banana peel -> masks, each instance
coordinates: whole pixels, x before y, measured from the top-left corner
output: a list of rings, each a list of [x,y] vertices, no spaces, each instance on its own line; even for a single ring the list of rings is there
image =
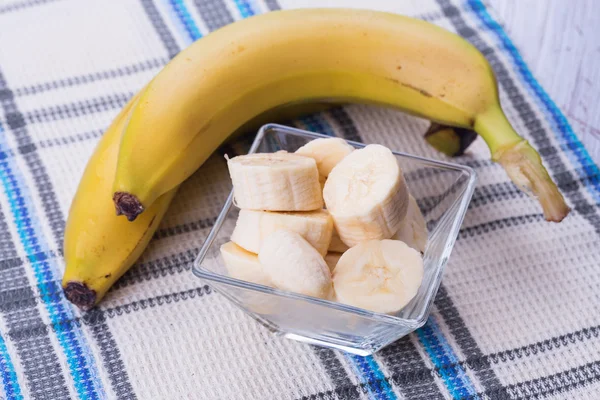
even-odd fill
[[[430,23],[389,13],[351,9],[299,9],[274,12],[257,16],[231,24],[197,41],[174,58],[152,81],[142,93],[122,136],[113,188],[115,209],[132,221],[154,203],[158,197],[182,183],[232,134],[269,110],[291,104],[322,102],[375,104],[387,106],[428,119],[438,124],[458,128],[430,133],[428,141],[448,154],[461,154],[476,131],[489,146],[493,159],[501,164],[515,183],[538,199],[548,221],[560,221],[568,214],[569,208],[532,148],[517,134],[507,121],[500,107],[497,85],[492,68],[481,53],[464,39]]]
[[[176,193],[177,187],[163,195],[136,221],[130,222],[115,215],[111,195],[112,184],[116,168],[120,140],[123,129],[130,115],[131,109],[139,97],[135,95],[114,120],[101,139],[87,165],[70,208],[65,230],[64,245],[65,271],[63,276],[62,285],[66,298],[83,310],[89,310],[101,300],[110,288],[135,262],[146,248]]]

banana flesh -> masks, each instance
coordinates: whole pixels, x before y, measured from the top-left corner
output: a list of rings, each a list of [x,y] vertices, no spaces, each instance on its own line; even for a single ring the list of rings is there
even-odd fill
[[[178,185],[191,175],[229,135],[254,118],[282,105],[323,100],[342,102],[356,102],[385,105],[450,126],[472,129],[482,136],[491,150],[492,158],[507,168],[510,177],[539,199],[548,220],[559,221],[570,212],[563,198],[533,150],[513,129],[500,108],[496,81],[492,69],[482,54],[462,38],[430,23],[393,14],[355,9],[299,9],[268,13],[231,24],[197,41],[177,56],[157,75],[143,92],[123,135],[113,190],[117,211],[133,220],[160,196]]]
[[[428,238],[428,234],[426,222],[422,214],[416,201],[413,196],[409,195],[409,202],[406,216],[402,222],[400,228],[392,238],[392,239],[401,241],[405,243],[410,247],[424,254]]]
[[[316,163],[314,159],[284,152],[267,154],[253,154],[238,156],[228,160],[229,173],[233,184],[235,201],[237,206],[243,209],[277,211],[309,211],[323,208],[323,204]]]
[[[271,280],[260,263],[256,254],[249,252],[232,242],[227,242],[220,247],[220,251],[229,275],[237,279],[268,286],[273,286]]]
[[[342,253],[349,249],[349,248],[341,239],[334,225],[334,227],[330,244],[328,250],[330,252],[335,252]]]
[[[350,305],[381,313],[393,313],[403,308],[417,293],[423,278],[423,263],[420,253],[400,241],[392,240],[374,240],[361,243],[345,252],[338,261],[333,273],[333,283],[338,301]]]
[[[271,279],[276,287],[310,296],[328,299],[333,296],[333,289],[330,270],[321,254],[304,239],[298,233],[283,229],[273,233],[265,239],[258,254],[258,258],[264,269]]]
[[[333,272],[338,262],[342,255],[341,253],[334,252],[330,252],[325,255],[324,259],[330,270],[333,274]]]
[[[390,150],[380,145],[369,145],[348,155],[331,171],[325,184],[323,195],[327,208],[334,220],[336,229],[342,241],[349,247],[368,240],[381,239],[387,239],[393,236],[398,230],[407,212],[408,202],[408,190],[401,170],[395,157]]]
[[[340,138],[320,138],[311,141],[298,149],[295,153],[301,155],[313,158],[316,162],[319,175],[319,180],[322,186],[324,186],[326,180],[332,170],[342,159],[353,151],[354,151],[354,147],[349,144],[344,140]]]
[[[241,209],[230,241],[221,247],[222,258],[229,275],[236,278],[310,296],[333,300],[378,312],[393,313],[405,306],[416,294],[421,284],[423,273],[423,262],[421,256],[427,241],[426,224],[415,199],[409,194],[402,172],[393,153],[382,145],[370,145],[358,150],[343,148],[338,140],[325,139],[311,146],[312,141],[293,155],[281,150],[275,153],[241,156],[228,161],[251,169],[241,170],[229,165],[235,193],[240,182],[262,187],[259,195],[242,192],[242,199],[249,197],[254,201],[268,193],[271,197],[294,198],[299,191],[290,176],[307,174],[297,166],[311,160],[313,183],[317,182],[315,168],[322,167],[319,174],[325,179],[324,197],[327,209],[282,212]],[[289,184],[271,186],[282,168]],[[332,155],[326,164],[320,155]],[[246,205],[251,203],[245,200],[237,202]],[[333,236],[339,243],[332,244]],[[279,204],[280,200],[268,200]]]
[[[287,229],[299,234],[323,256],[326,254],[331,240],[333,228],[333,221],[328,212],[324,210],[320,210],[305,212],[271,212],[241,209],[236,224],[236,226],[231,237],[232,241],[249,252],[258,253],[262,243],[269,235],[280,229]]]

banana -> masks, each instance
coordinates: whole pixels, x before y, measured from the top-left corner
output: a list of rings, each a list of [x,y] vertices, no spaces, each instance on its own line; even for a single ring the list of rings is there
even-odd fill
[[[273,284],[260,263],[257,254],[249,252],[232,242],[227,242],[220,247],[221,254],[229,275],[237,279],[268,286],[273,286]]]
[[[354,147],[349,144],[344,140],[340,138],[320,138],[311,141],[298,149],[295,153],[301,155],[313,158],[316,161],[319,174],[319,180],[322,186],[324,186],[326,179],[331,171],[342,159],[353,151],[354,151]]]
[[[345,252],[349,247],[341,240],[334,225],[334,229],[333,229],[331,241],[328,250],[330,252],[336,252],[341,253]]]
[[[408,190],[401,170],[395,157],[391,151],[382,145],[369,145],[346,156],[331,172],[325,184],[323,195],[327,209],[333,217],[336,229],[342,241],[350,247],[364,241],[376,239],[388,239],[398,231],[401,223],[407,213],[408,201]]]
[[[325,255],[324,259],[330,270],[333,274],[333,272],[338,262],[342,255],[341,253],[334,252],[330,252]]]
[[[323,256],[326,254],[331,240],[333,228],[333,220],[327,211],[323,210],[319,210],[307,212],[273,212],[249,210],[241,209],[236,224],[236,225],[231,237],[232,241],[249,252],[258,253],[264,239],[274,232],[280,229],[286,229],[298,233],[307,241]]]
[[[336,295],[339,302],[381,313],[391,313],[401,310],[416,294],[421,284],[423,276],[423,262],[420,254],[401,241],[391,240],[374,240],[365,242],[351,248],[342,255],[333,272],[333,282]]]
[[[276,287],[286,290],[310,296],[328,299],[333,296],[333,289],[330,270],[320,253],[296,232],[283,229],[273,233],[263,241],[258,257],[264,269]]]
[[[233,184],[235,201],[237,206],[242,209],[277,211],[309,211],[323,208],[323,203],[316,164],[313,158],[283,152],[264,154],[253,154],[238,156],[228,160],[229,173]]]
[[[64,246],[65,270],[62,282],[63,289],[68,300],[84,310],[90,309],[102,298],[117,279],[122,276],[139,257],[152,237],[177,190],[177,186],[158,198],[139,219],[132,223],[114,215],[114,206],[110,198],[116,167],[121,134],[139,96],[135,96],[122,110],[100,140],[86,167],[70,209],[65,231]]]
[[[409,194],[409,202],[406,216],[402,222],[398,231],[392,237],[391,239],[403,241],[410,247],[424,254],[428,236],[426,222],[415,199]]]
[[[490,149],[493,160],[501,164],[515,183],[538,198],[547,220],[561,221],[570,211],[534,149],[514,131],[500,106],[497,85],[492,69],[482,54],[473,46],[458,36],[427,22],[394,14],[356,9],[297,9],[266,13],[228,25],[202,38],[177,55],[152,81],[143,92],[123,135],[113,190],[113,198],[117,211],[132,220],[160,196],[178,185],[193,173],[227,137],[253,118],[282,105],[317,101],[358,102],[390,106],[444,125],[474,130],[483,137]]]

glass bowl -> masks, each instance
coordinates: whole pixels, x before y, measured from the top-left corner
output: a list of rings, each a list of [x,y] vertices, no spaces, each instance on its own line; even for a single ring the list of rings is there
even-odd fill
[[[228,276],[220,254],[220,246],[229,241],[239,212],[233,204],[233,193],[230,194],[216,222],[194,262],[193,273],[211,286],[275,334],[299,341],[338,349],[360,355],[368,355],[422,326],[426,321],[441,280],[443,271],[452,250],[474,189],[475,173],[470,167],[428,159],[399,152],[394,152],[404,173],[410,192],[417,201],[427,222],[429,238],[424,254],[424,275],[422,284],[417,294],[406,307],[393,314],[382,314],[335,302],[294,293],[240,280]],[[281,150],[293,152],[311,140],[327,136],[275,124],[262,126],[254,141],[249,153],[266,153]],[[356,148],[365,147],[362,143],[348,142]]]

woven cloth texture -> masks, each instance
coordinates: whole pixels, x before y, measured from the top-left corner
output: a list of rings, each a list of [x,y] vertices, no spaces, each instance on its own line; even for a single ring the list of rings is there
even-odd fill
[[[64,266],[61,251],[66,215],[83,169],[100,136],[124,103],[181,50],[210,31],[239,19],[278,8],[325,5],[365,6],[360,1],[270,0],[2,0],[0,10],[0,399],[453,399],[479,398],[498,399],[544,398],[561,399],[600,399],[600,180],[597,168],[562,113],[534,78],[491,9],[478,0],[368,1],[368,7],[422,18],[463,36],[484,52],[498,76],[502,104],[513,126],[539,150],[548,169],[574,211],[560,224],[545,223],[538,204],[516,189],[499,165],[489,162],[489,153],[480,138],[459,161],[476,169],[478,184],[427,325],[367,358],[277,338],[191,274],[191,264],[228,194],[226,163],[217,152],[182,188],[145,254],[94,310],[82,314],[65,299],[59,286]],[[362,141],[381,143],[398,150],[443,159],[421,139],[428,122],[388,109],[351,105],[291,122],[298,127]]]

